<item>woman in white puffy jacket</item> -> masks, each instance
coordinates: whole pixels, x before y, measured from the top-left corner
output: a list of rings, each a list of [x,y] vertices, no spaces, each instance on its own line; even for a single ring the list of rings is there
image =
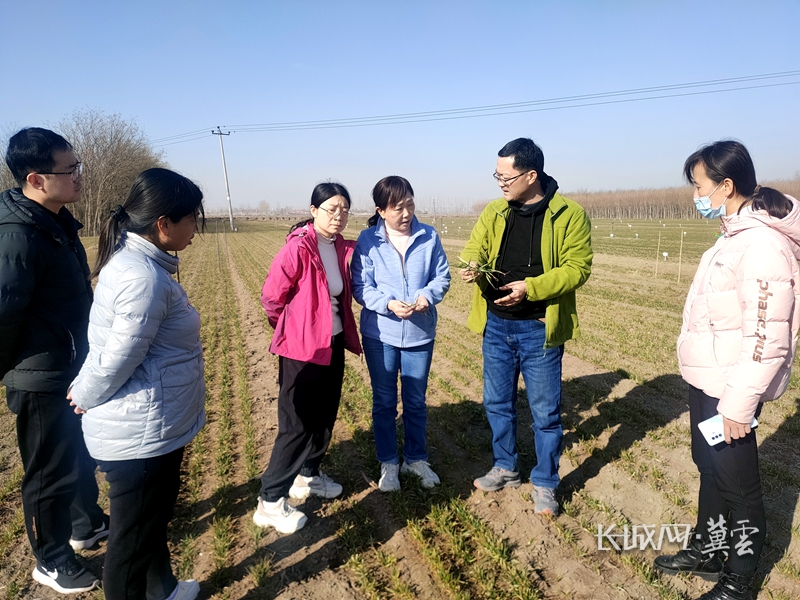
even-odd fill
[[[179,490],[179,472],[184,449],[205,423],[205,388],[199,316],[181,286],[172,278],[178,268],[178,258],[167,253],[185,250],[204,218],[201,190],[187,178],[166,169],[149,169],[138,176],[125,203],[113,210],[99,237],[97,263],[93,276],[99,275],[89,325],[90,352],[68,395],[76,413],[83,414],[83,433],[90,453],[109,482],[110,532],[103,576],[105,599],[185,600],[194,598],[200,590],[197,581],[178,582],[171,570],[166,531]]]
[[[797,346],[797,335],[800,322],[800,205],[794,198],[757,184],[753,163],[746,148],[737,141],[721,141],[702,148],[686,159],[684,177],[695,186],[695,204],[705,218],[721,217],[721,235],[716,244],[703,255],[685,304],[682,329],[678,341],[679,366],[688,385],[693,459],[701,475],[697,523],[688,547],[677,554],[656,557],[655,566],[666,573],[688,572],[718,582],[701,600],[749,600],[751,583],[765,538],[766,522],[758,464],[758,449],[752,420],[759,415],[763,403],[777,398],[786,390]],[[699,430],[698,423],[721,414],[721,441],[711,446]]]

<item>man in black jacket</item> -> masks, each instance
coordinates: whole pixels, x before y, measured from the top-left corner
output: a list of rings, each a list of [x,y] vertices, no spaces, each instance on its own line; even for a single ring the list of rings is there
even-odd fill
[[[99,581],[76,560],[74,550],[87,548],[108,535],[108,519],[97,504],[98,489],[94,475],[95,464],[86,450],[79,417],[73,412],[66,397],[69,384],[78,372],[88,352],[87,328],[92,295],[86,254],[77,233],[82,226],[65,206],[78,201],[81,194],[81,165],[68,142],[58,134],[42,128],[26,128],[15,134],[10,140],[5,160],[20,187],[0,194],[0,372],[10,410],[16,414],[18,442],[25,472],[22,482],[22,499],[27,532],[37,562],[32,578],[64,594],[96,588]]]

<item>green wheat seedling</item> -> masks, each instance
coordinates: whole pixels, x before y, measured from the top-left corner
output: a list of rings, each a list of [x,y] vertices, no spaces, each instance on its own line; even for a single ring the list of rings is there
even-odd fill
[[[257,448],[255,438],[255,429],[252,418],[252,402],[248,382],[247,366],[240,321],[237,317],[234,322],[236,364],[237,378],[237,395],[239,396],[244,438],[245,475],[248,480],[256,478],[260,473]]]
[[[673,588],[663,580],[660,574],[655,570],[650,561],[639,555],[635,554],[621,554],[621,561],[644,582],[651,587],[657,592],[659,598],[663,600],[684,600],[684,595]]]
[[[495,269],[492,261],[481,262],[475,261],[470,262],[465,260],[459,256],[456,268],[461,269],[465,269],[477,274],[478,277],[485,277],[487,281],[495,290],[501,282],[501,279],[506,273],[502,271]]]
[[[0,556],[4,556],[12,545],[16,544],[18,540],[25,531],[24,513],[21,507],[16,509],[0,531]]]
[[[5,481],[0,489],[0,504],[5,503],[20,487],[24,474],[24,469],[21,467],[17,467],[12,472],[9,478]]]
[[[529,571],[520,567],[513,559],[513,554],[511,548],[506,541],[494,532],[488,524],[469,510],[463,500],[455,499],[450,502],[453,513],[466,527],[475,538],[480,551],[484,552],[491,561],[501,568],[507,577],[512,596],[517,600],[539,600],[542,596],[531,580]]]
[[[443,507],[438,505],[433,505],[427,519],[433,524],[436,532],[444,537],[447,543],[448,549],[458,565],[462,568],[467,567],[476,561],[476,558],[472,552],[463,526],[454,519],[454,515],[452,511]]]
[[[790,559],[788,548],[783,558],[775,565],[776,570],[781,573],[796,580],[800,580],[800,566]]]
[[[255,524],[252,520],[248,520],[248,521],[245,527],[248,533],[253,546],[253,550],[256,551],[259,549],[261,541],[263,540],[267,532],[267,530]]]
[[[190,504],[195,505],[199,502],[203,484],[203,480],[204,466],[206,458],[206,440],[207,434],[205,429],[202,428],[190,445],[190,451],[188,481],[187,485]]]
[[[347,568],[351,570],[356,576],[359,587],[366,597],[372,600],[380,600],[384,597],[381,593],[381,589],[379,583],[370,569],[364,560],[363,556],[359,552],[351,555],[346,564]]]
[[[5,599],[11,600],[19,595],[20,589],[19,584],[15,581],[11,581],[6,588]]]
[[[273,565],[271,558],[267,557],[262,557],[257,559],[254,563],[247,568],[247,573],[256,588],[264,586],[268,581],[272,573]]]
[[[223,582],[228,580],[227,567],[230,559],[232,546],[235,540],[232,518],[228,516],[222,517],[215,517],[212,522],[212,558],[215,569],[215,578],[219,587],[224,586]]]
[[[416,543],[419,550],[437,576],[440,584],[449,597],[455,600],[469,600],[469,594],[463,589],[464,583],[459,576],[451,572],[444,562],[441,554],[433,544],[427,539],[422,526],[416,521],[408,521],[408,528],[409,534]]]
[[[178,563],[177,570],[177,575],[180,580],[187,580],[192,578],[196,559],[198,553],[196,536],[191,534],[182,538],[178,545],[177,559]]]

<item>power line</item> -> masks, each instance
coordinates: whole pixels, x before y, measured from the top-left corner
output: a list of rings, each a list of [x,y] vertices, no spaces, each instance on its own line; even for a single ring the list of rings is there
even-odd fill
[[[720,85],[759,80],[800,76],[800,70],[775,73],[714,80],[649,87],[624,90],[554,98],[514,103],[411,113],[404,113],[389,115],[336,119],[317,121],[301,121],[274,123],[234,125],[228,126],[242,130],[246,128],[281,127],[362,122],[363,121],[404,119],[472,112],[493,111],[549,104],[556,104],[628,95],[652,93],[663,91]]]
[[[235,132],[256,132],[348,128],[452,120],[568,109],[670,98],[702,95],[794,85],[800,84],[800,80],[769,83],[693,91],[680,91],[715,86],[730,86],[735,84],[800,77],[800,70],[772,73],[631,89],[512,103],[398,114],[310,121],[299,121],[253,124],[245,124],[230,126]],[[198,130],[150,141],[155,146],[164,146],[193,141],[207,136],[206,130]]]

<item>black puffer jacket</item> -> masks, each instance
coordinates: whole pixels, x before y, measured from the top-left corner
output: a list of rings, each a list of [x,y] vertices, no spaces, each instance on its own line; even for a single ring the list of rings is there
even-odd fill
[[[6,386],[13,389],[37,392],[63,392],[78,372],[88,352],[87,330],[92,294],[85,251],[77,235],[82,225],[63,207],[58,216],[59,223],[51,212],[25,197],[18,188],[0,194],[0,373]]]

